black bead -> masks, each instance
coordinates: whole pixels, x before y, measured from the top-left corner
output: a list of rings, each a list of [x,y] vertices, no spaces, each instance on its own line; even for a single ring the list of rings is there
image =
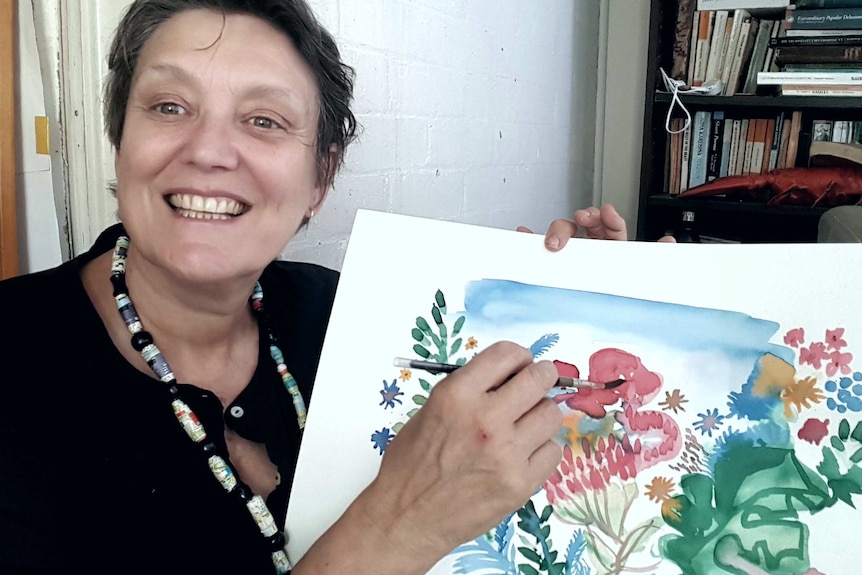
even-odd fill
[[[216,447],[214,443],[210,442],[208,442],[203,447],[203,452],[209,455],[216,453]]]
[[[114,289],[114,296],[116,296],[126,292],[127,291],[125,279],[125,275],[122,274],[115,273],[111,275],[111,282]]]
[[[153,337],[149,332],[145,331],[141,331],[134,334],[131,339],[131,343],[133,347],[136,351],[140,352],[147,346],[153,344]]]
[[[238,482],[238,485],[236,489],[237,494],[241,501],[246,502],[250,501],[254,495],[252,491],[244,484],[242,482]]]
[[[172,382],[170,382],[170,386],[168,388],[169,393],[175,397],[179,395],[179,389],[177,385],[176,384],[176,380],[172,380]]]
[[[270,551],[273,552],[278,551],[283,549],[286,543],[286,538],[282,532],[279,531],[267,539],[270,546]]]

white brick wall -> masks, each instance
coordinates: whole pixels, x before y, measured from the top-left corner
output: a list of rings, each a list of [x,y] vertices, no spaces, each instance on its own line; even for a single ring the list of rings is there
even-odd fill
[[[356,208],[368,208],[511,229],[522,223],[542,232],[552,218],[565,216],[591,202],[598,31],[598,2],[584,0],[310,0],[323,24],[336,36],[346,61],[357,69],[355,112],[364,129],[360,138],[348,151],[345,165],[321,213],[294,240],[283,256],[340,268]]]

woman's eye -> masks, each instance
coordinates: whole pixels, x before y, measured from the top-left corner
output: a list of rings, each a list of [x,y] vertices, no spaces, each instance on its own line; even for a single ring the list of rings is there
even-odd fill
[[[251,124],[255,127],[269,129],[277,128],[278,124],[272,120],[268,118],[264,117],[255,117],[251,119]]]
[[[170,115],[178,115],[184,113],[185,111],[180,105],[173,103],[162,103],[155,106],[155,110],[163,114]]]

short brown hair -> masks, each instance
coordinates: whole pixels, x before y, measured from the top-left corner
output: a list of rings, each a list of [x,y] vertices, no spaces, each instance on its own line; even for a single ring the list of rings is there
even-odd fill
[[[354,69],[341,61],[338,48],[332,36],[317,20],[305,0],[135,0],[126,10],[113,38],[108,61],[109,70],[105,87],[105,104],[104,111],[107,135],[115,150],[119,150],[123,132],[126,109],[137,63],[141,50],[158,26],[182,11],[193,9],[212,9],[226,14],[243,13],[258,17],[270,23],[290,38],[314,74],[319,88],[319,110],[316,157],[318,170],[318,181],[328,186],[342,163],[346,147],[356,136],[357,122],[350,108],[353,90]]]

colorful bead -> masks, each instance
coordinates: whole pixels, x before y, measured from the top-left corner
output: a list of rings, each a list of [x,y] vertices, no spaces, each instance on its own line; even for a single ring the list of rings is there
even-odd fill
[[[173,410],[175,415],[189,437],[195,442],[199,442],[206,438],[205,430],[197,417],[188,405],[180,399],[173,399],[172,404]]]
[[[217,455],[213,455],[208,459],[209,467],[213,474],[227,492],[232,491],[237,485],[237,479],[223,458]]]
[[[246,505],[259,528],[262,534],[267,537],[274,535],[277,531],[277,527],[274,519],[267,507],[263,499],[260,495],[254,495]]]
[[[291,565],[288,558],[286,554],[283,550],[280,550],[272,553],[272,557],[273,563],[276,569],[278,574],[284,574],[289,572],[291,568]]]

